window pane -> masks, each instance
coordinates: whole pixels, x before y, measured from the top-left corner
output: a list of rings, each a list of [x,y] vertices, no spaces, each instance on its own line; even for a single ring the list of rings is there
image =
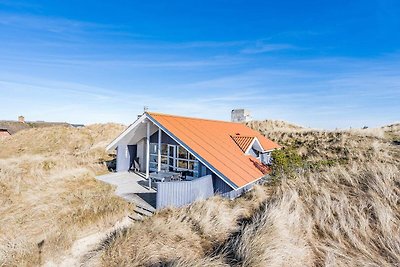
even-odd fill
[[[178,167],[180,168],[187,169],[188,167],[188,162],[183,160],[178,160]]]
[[[169,164],[170,166],[174,166],[174,159],[173,158],[169,158]]]
[[[195,160],[195,157],[193,155],[189,153],[189,159],[194,160]]]
[[[152,171],[156,171],[157,169],[157,164],[153,162],[150,162],[149,167],[150,170]]]
[[[156,154],[157,152],[157,144],[153,143],[150,143],[150,153],[152,154]]]
[[[169,155],[170,157],[174,157],[174,146],[169,146]]]
[[[188,153],[186,149],[180,146],[178,146],[179,149],[178,154],[178,158],[187,159],[188,157]]]
[[[167,164],[168,163],[168,159],[167,156],[161,156],[161,161],[163,164]]]
[[[158,165],[154,162],[150,162],[149,166],[152,168],[158,167],[156,166]]]
[[[164,155],[168,155],[168,145],[166,144],[161,144],[161,154]]]
[[[189,170],[193,170],[194,168],[194,162],[189,162],[188,164],[188,168]]]
[[[150,155],[150,162],[154,162],[157,163],[157,156],[155,155]]]

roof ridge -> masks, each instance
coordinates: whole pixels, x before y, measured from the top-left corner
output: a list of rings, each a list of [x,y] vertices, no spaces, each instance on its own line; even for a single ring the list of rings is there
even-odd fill
[[[213,119],[209,119],[193,117],[177,115],[163,113],[155,112],[145,112],[149,115],[164,116],[173,117],[182,118],[198,120],[209,121],[225,123],[239,125],[243,124],[241,123],[228,121]]]

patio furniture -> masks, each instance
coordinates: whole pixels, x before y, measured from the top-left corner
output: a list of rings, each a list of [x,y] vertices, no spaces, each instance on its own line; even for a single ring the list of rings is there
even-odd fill
[[[194,174],[192,173],[194,172],[188,171],[182,171],[181,174],[181,178],[182,180],[186,180],[186,177]]]
[[[181,174],[180,173],[176,173],[170,178],[172,182],[173,181],[180,181],[181,179]]]
[[[167,180],[171,180],[174,175],[176,175],[176,173],[170,172],[153,172],[155,173],[151,173],[150,176],[151,179],[156,181],[163,182]]]

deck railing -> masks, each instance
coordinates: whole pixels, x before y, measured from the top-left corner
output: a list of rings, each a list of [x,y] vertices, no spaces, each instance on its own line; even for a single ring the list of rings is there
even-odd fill
[[[163,208],[169,206],[179,207],[194,202],[195,200],[208,198],[214,194],[213,184],[211,175],[207,175],[190,181],[182,181],[160,182],[156,183],[157,191],[156,208],[158,209]]]

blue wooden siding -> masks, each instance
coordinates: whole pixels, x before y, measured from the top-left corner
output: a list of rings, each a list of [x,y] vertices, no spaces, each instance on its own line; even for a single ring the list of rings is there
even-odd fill
[[[212,175],[207,175],[191,181],[159,182],[157,185],[156,208],[158,209],[170,206],[177,207],[189,204],[195,201],[200,199],[204,199],[214,195],[212,179]]]
[[[213,180],[214,192],[217,194],[221,194],[232,191],[233,189],[226,183],[220,178],[218,177],[219,176],[213,175]]]
[[[214,193],[217,193],[222,194],[234,190],[230,186],[215,174],[208,168],[204,165],[201,163],[199,163],[199,175],[202,176],[208,175],[212,175],[213,186],[214,188]]]
[[[222,196],[230,199],[234,199],[234,198],[238,197],[243,194],[250,190],[255,184],[259,183],[259,179],[258,181],[254,182],[243,187],[238,189],[229,191],[221,194]]]

